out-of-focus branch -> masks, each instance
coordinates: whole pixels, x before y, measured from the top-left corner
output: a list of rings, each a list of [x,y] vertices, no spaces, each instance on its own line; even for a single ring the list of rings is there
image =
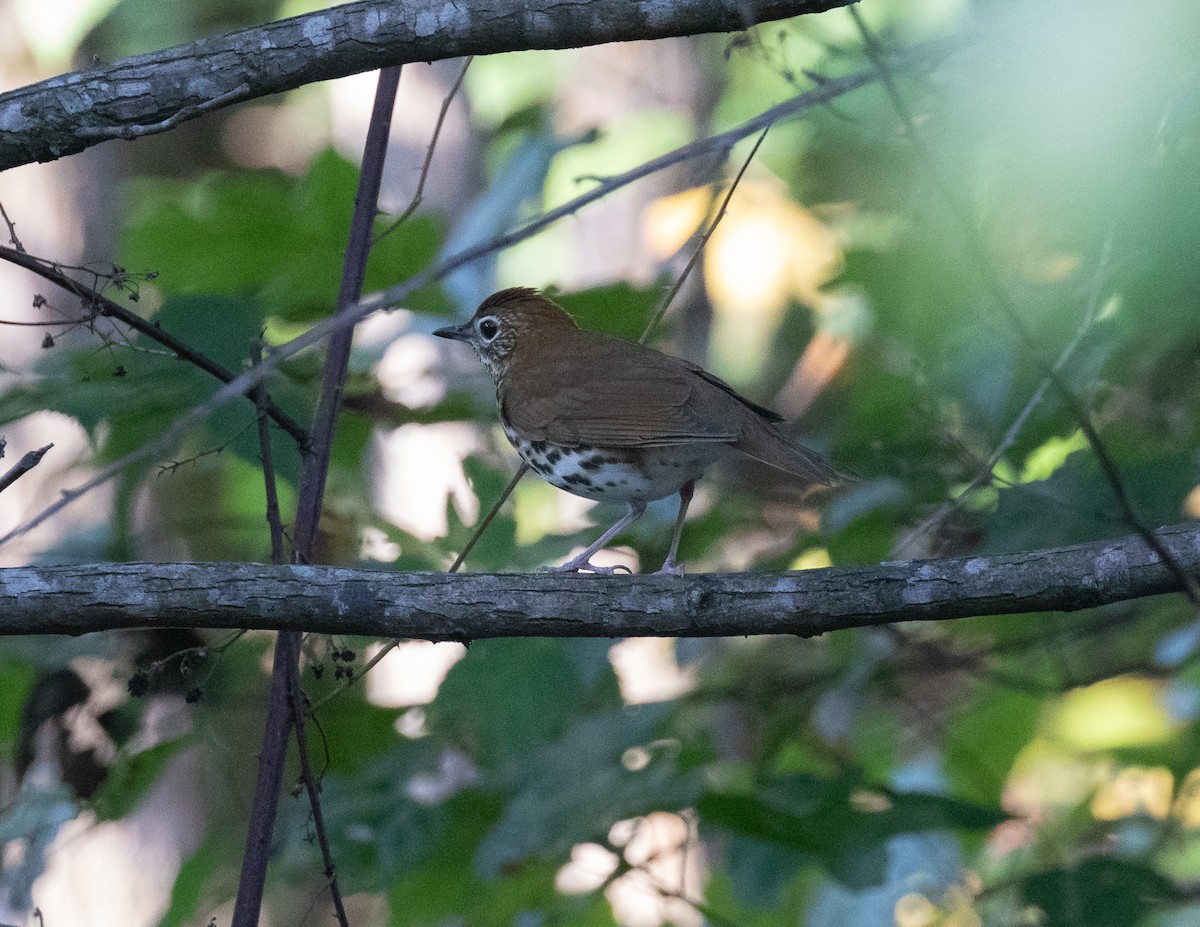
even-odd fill
[[[381,309],[398,304],[413,293],[441,279],[461,267],[527,239],[547,227],[628,184],[692,158],[704,156],[724,156],[739,141],[779,121],[825,105],[831,101],[879,79],[875,69],[821,82],[816,88],[772,108],[726,132],[688,144],[619,175],[612,176],[585,193],[511,231],[454,254],[388,290],[367,296],[348,309],[311,327],[308,331],[271,351],[262,361],[213,393],[208,400],[178,418],[170,429],[118,460],[98,469],[91,478],[74,488],[62,491],[60,498],[0,538],[0,547],[31,531],[92,490],[104,484],[140,460],[167,453],[182,437],[219,407],[247,393],[286,360]],[[929,45],[894,63],[893,67],[913,67],[945,54],[946,45]]]
[[[0,170],[34,161],[50,161],[111,139],[132,139],[166,131],[187,120],[234,103],[266,96],[311,83],[396,65],[508,51],[578,47],[614,42],[743,30],[756,24],[845,6],[851,0],[590,0],[586,3],[564,3],[557,0],[494,0],[486,4],[442,3],[437,0],[361,0],[59,76],[0,95]]]
[[[891,64],[857,9],[851,5],[849,12],[862,36],[866,53],[879,72],[885,88],[912,144],[920,156],[927,172],[961,230],[965,250],[974,263],[995,304],[1005,315],[1032,359],[1075,418],[1092,451],[1109,486],[1114,500],[1126,524],[1138,532],[1148,546],[1155,550],[1195,606],[1200,609],[1200,583],[1181,565],[1176,562],[1168,549],[1160,545],[1153,531],[1139,516],[1114,460],[1096,428],[1089,408],[1074,392],[1056,365],[1051,366],[1040,353],[1040,345],[1027,325],[993,264],[992,257],[967,201],[942,174],[939,165],[901,91]]]
[[[284,629],[393,638],[457,640],[513,636],[565,636],[588,637],[661,636],[697,637],[762,634],[813,635],[835,630],[897,622],[1083,609],[1146,596],[1181,591],[1181,583],[1139,535],[1112,540],[997,556],[895,562],[863,567],[841,567],[777,574],[701,574],[684,577],[639,576],[614,578],[555,573],[489,574],[398,573],[309,566],[272,567],[258,564],[103,564],[0,568],[0,634],[78,634],[120,628],[190,627]],[[1200,522],[1160,528],[1155,537],[1186,571],[1200,570]]]

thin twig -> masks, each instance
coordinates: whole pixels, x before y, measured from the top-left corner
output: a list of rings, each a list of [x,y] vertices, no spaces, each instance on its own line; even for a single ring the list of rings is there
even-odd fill
[[[361,299],[351,308],[312,326],[309,330],[269,352],[262,363],[240,374],[213,393],[208,399],[183,415],[166,431],[123,457],[99,469],[84,483],[62,492],[62,497],[0,538],[0,547],[31,531],[95,488],[104,485],[132,464],[173,447],[192,427],[223,405],[243,395],[289,359],[378,310],[398,304],[413,293],[440,280],[461,267],[520,242],[622,186],[692,158],[725,151],[740,140],[780,120],[822,106],[830,100],[860,88],[880,79],[875,69],[834,80],[771,109],[725,133],[687,145],[616,177],[510,232],[468,247],[385,291]],[[930,56],[932,48],[917,51],[906,63],[912,66]]]
[[[513,492],[519,482],[529,470],[528,464],[522,462],[517,471],[485,517],[480,522],[460,553],[447,572],[456,573],[463,564],[466,558],[496,515],[501,507]]]
[[[15,230],[15,224],[8,215],[4,207],[2,202],[0,202],[0,214],[7,228],[10,238],[10,242],[17,251],[24,253],[25,249],[18,237]]]
[[[22,458],[0,477],[0,492],[4,491],[18,479],[38,465],[44,456],[54,445],[51,443],[39,449],[27,452]]]
[[[482,535],[529,469],[529,465],[523,462],[487,514],[480,522],[447,572],[451,574],[457,573],[467,557]],[[392,638],[356,672],[351,674],[339,685],[327,693],[313,704],[312,709],[313,713],[360,681],[392,651],[404,642],[405,638]]]
[[[344,386],[355,319],[351,318],[330,340],[320,396],[302,472],[293,541],[294,559],[302,563],[311,562],[323,498],[333,436]],[[337,317],[347,318],[361,292],[393,110],[401,72],[399,66],[381,70],[366,141],[339,293]],[[232,927],[257,927],[268,860],[265,851],[274,829],[287,737],[295,720],[290,710],[284,717],[268,715],[260,767]],[[270,689],[269,703],[295,704],[302,633],[292,630],[278,635]],[[330,890],[343,927],[348,927],[331,858],[326,858]],[[313,801],[314,822],[324,829],[318,801]],[[262,770],[270,764],[274,779],[266,782]],[[272,726],[282,731],[282,743]],[[299,744],[302,753],[307,746],[306,739]],[[268,757],[268,740],[275,753]]]
[[[411,202],[391,224],[374,238],[373,245],[377,243],[402,225],[416,210],[420,206],[437,144],[450,106],[462,84],[468,69],[475,58],[470,56],[465,59],[462,67],[442,103],[420,173],[417,186]]]
[[[993,479],[995,467],[1015,442],[1028,419],[1042,401],[1052,384],[1050,378],[1043,378],[1032,396],[1011,424],[1002,439],[968,485],[953,499],[943,504],[932,514],[921,522],[907,539],[910,543],[924,536],[951,513],[958,510],[971,493]],[[1073,336],[1055,361],[1053,370],[1061,372],[1091,326],[1099,312],[1103,278],[1111,257],[1114,233],[1111,227],[1103,245],[1091,292],[1083,316]]]
[[[887,58],[857,9],[852,5],[847,8],[862,37],[867,55],[876,69],[911,142],[918,153],[928,174],[963,233],[963,242],[995,303],[1006,316],[1034,362],[1053,385],[1079,425],[1098,462],[1125,523],[1139,534],[1155,552],[1179,582],[1193,606],[1200,608],[1200,584],[1181,567],[1178,562],[1137,514],[1116,464],[1096,429],[1090,412],[1056,368],[1047,363],[1041,355],[1039,345],[1021,316],[1006,287],[992,264],[992,257],[967,204],[940,171],[933,153],[917,126],[914,115],[907,105]]]
[[[320,786],[311,764],[306,727],[306,704],[299,677],[298,661],[287,666],[288,677],[287,688],[290,694],[293,724],[294,724],[301,770],[301,778],[308,796],[313,823],[324,866],[324,872],[338,922],[341,927],[350,927],[339,886],[320,799]]]
[[[28,321],[22,320],[0,319],[0,326],[25,327],[58,327],[62,326],[71,327],[88,324],[94,321],[94,316],[76,319]]]
[[[717,212],[710,223],[673,286],[656,308],[638,341],[644,343],[665,314],[671,303],[682,287],[725,214],[729,204],[742,179],[766,137],[770,128],[769,124],[757,139],[739,171],[730,186]]]
[[[265,394],[260,385],[254,389],[253,395],[257,409],[258,434],[265,493],[265,515],[269,528],[271,543],[271,562],[276,565],[281,565],[286,562],[283,543],[284,534],[281,517],[271,443],[270,427],[265,408]],[[254,364],[260,363],[262,359],[262,344],[260,340],[253,346],[252,359]]]
[[[0,246],[0,258],[28,270],[80,298],[86,306],[94,307],[98,315],[114,319],[166,348],[178,358],[197,367],[225,384],[233,383],[237,375],[201,352],[194,349],[156,324],[145,319],[90,287],[67,275],[55,264],[28,254],[24,250]],[[267,414],[303,448],[308,443],[307,431],[267,397],[264,404]],[[78,324],[69,321],[51,324]]]
[[[251,97],[252,91],[249,83],[243,83],[215,97],[196,104],[182,107],[170,116],[154,123],[104,126],[83,126],[77,129],[78,138],[89,140],[89,144],[95,144],[95,140],[121,139],[130,140],[166,131],[175,127],[185,121],[205,113]]]

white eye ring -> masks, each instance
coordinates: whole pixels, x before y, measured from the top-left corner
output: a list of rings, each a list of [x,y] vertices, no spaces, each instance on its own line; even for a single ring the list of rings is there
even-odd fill
[[[486,316],[477,323],[476,328],[482,338],[487,342],[492,342],[499,332],[500,327],[496,318],[492,316]]]

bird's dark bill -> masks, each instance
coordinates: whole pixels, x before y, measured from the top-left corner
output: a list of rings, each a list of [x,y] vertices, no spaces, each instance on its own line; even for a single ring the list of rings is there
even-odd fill
[[[470,340],[470,333],[466,326],[448,326],[433,331],[433,335],[444,338],[453,340],[466,341]]]

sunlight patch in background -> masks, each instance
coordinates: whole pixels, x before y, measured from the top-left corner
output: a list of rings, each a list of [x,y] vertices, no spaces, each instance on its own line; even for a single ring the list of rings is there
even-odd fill
[[[472,524],[479,515],[479,503],[462,470],[462,460],[478,449],[478,436],[472,427],[466,423],[445,422],[429,425],[405,425],[390,431],[377,431],[373,438],[373,505],[382,516],[421,541],[444,536],[448,532],[447,500],[452,500],[461,521]]]
[[[367,675],[365,681],[367,698],[370,703],[381,707],[396,708],[428,704],[435,698],[439,688],[447,673],[466,653],[465,645],[454,642],[435,642],[414,640],[403,642],[389,652]],[[365,660],[373,659],[383,647],[379,642],[367,646]]]
[[[1068,746],[1078,750],[1098,750],[1147,745],[1162,742],[1174,734],[1179,726],[1172,718],[1163,701],[1165,686],[1159,681],[1131,676],[1120,676],[1070,691],[1061,698],[1052,721],[1052,735]]]
[[[758,375],[761,359],[786,307],[793,301],[817,309],[825,298],[819,289],[836,274],[841,265],[841,252],[835,233],[810,211],[789,198],[781,182],[768,175],[761,179],[743,178],[707,245],[703,265],[708,292],[716,311],[712,341],[714,363],[736,381],[751,381]],[[676,253],[714,214],[728,190],[697,187],[657,200],[646,212],[642,239],[655,255],[664,260]]]

